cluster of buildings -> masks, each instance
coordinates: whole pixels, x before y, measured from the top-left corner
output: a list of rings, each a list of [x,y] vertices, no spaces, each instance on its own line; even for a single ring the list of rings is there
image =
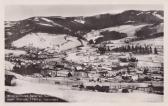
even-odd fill
[[[54,84],[60,84],[64,82],[69,82],[67,86],[75,86],[78,88],[84,87],[86,89],[90,90],[97,89],[104,86],[106,87],[100,89],[109,89],[109,92],[115,92],[119,90],[120,89],[126,89],[141,90],[147,92],[154,92],[150,89],[154,89],[155,83],[152,82],[156,82],[160,84],[155,90],[160,90],[155,92],[162,94],[163,92],[163,64],[153,67],[143,67],[143,65],[139,65],[139,61],[132,54],[112,53],[106,53],[102,55],[98,54],[95,50],[90,50],[86,49],[86,50],[82,49],[82,50],[71,51],[64,53],[51,56],[50,56],[51,54],[46,52],[38,51],[38,55],[36,56],[45,55],[46,57],[52,57],[50,58],[45,58],[37,57],[37,59],[26,59],[21,56],[20,57],[10,56],[6,56],[7,60],[19,66],[23,65],[25,66],[31,64],[40,64],[40,72],[38,73],[34,73],[33,74],[28,76],[44,79],[42,78],[48,78],[49,81],[51,77],[56,83]],[[63,80],[61,80],[57,81],[58,78],[63,78]],[[31,55],[37,52],[33,51],[35,52],[31,52]],[[98,87],[99,88],[94,88],[94,87]]]

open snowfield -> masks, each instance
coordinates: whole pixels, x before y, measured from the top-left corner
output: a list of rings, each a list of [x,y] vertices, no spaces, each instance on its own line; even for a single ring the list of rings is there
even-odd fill
[[[135,57],[139,60],[137,65],[140,67],[142,66],[145,67],[161,67],[161,63],[163,62],[163,56],[150,54],[151,55],[135,55]]]
[[[88,33],[85,35],[84,36],[88,41],[92,39],[93,39],[93,40],[98,38],[102,36],[101,34],[100,36],[100,32],[107,31],[116,31],[122,33],[126,33],[128,37],[130,37],[134,36],[134,35],[136,31],[137,30],[141,29],[143,27],[148,25],[149,24],[145,24],[141,25],[124,25],[113,27],[111,27],[99,30],[92,31]]]
[[[151,54],[147,55],[134,55],[138,60],[143,61],[157,62],[161,62],[159,63],[163,62],[163,56]]]
[[[39,48],[43,49],[44,48],[51,48],[57,50],[55,51],[60,51],[65,50],[76,47],[81,45],[81,43],[76,39],[78,38],[69,36],[67,38],[67,35],[63,34],[62,35],[60,34],[61,35],[56,34],[40,33],[30,33],[32,34],[27,34],[27,35],[13,42],[12,45],[19,48],[19,47],[30,46]]]
[[[143,40],[132,42],[132,44],[139,45],[145,45],[143,44],[154,46],[163,46],[163,37],[159,37],[157,38],[149,39]]]
[[[14,66],[15,65],[10,62],[9,61],[5,61],[5,70],[12,70]]]
[[[156,26],[157,32],[159,33],[160,32],[164,32],[164,23],[160,23],[160,24]]]
[[[18,56],[26,54],[26,51],[20,50],[13,50],[5,49],[5,54],[9,55],[7,54],[13,54],[14,56]]]
[[[124,93],[105,93],[101,92],[85,91],[70,90],[68,87],[64,86],[53,85],[47,84],[42,84],[29,82],[25,81],[17,80],[18,84],[18,85],[14,87],[6,86],[6,91],[10,91],[10,92],[18,94],[29,93],[46,94],[52,96],[58,97],[66,100],[70,102],[93,102],[91,103],[98,102],[162,102],[163,100],[163,95],[151,94],[146,93],[142,92]]]
[[[115,27],[106,28],[101,30],[102,31],[107,31],[105,30],[111,31],[115,31],[125,33],[128,35],[126,36],[133,36],[135,34],[136,30],[138,30],[145,26],[147,26],[147,24],[142,24],[144,25],[123,25]]]

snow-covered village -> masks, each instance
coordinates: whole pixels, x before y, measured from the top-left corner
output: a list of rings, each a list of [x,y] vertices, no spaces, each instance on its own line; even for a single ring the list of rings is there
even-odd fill
[[[107,13],[99,14],[88,16],[75,16],[71,17],[57,16],[35,16],[20,20],[14,21],[5,21],[5,101],[8,102],[121,102],[128,101],[141,102],[162,102],[164,93],[164,83],[163,40],[164,33],[163,28],[164,25],[163,10],[125,10],[121,12],[113,14]]]

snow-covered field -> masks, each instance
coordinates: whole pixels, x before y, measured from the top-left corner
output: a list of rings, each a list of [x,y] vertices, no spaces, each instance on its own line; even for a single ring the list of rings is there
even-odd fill
[[[124,33],[128,34],[126,35],[129,36],[133,36],[134,35],[136,30],[138,30],[147,25],[148,24],[145,24],[141,25],[123,25],[115,27],[113,27],[102,29],[102,31],[107,31],[105,30],[112,31],[116,31]]]
[[[10,62],[9,61],[5,61],[5,70],[12,70],[14,66],[15,65]]]
[[[133,55],[139,60],[137,65],[140,67],[143,67],[141,66],[146,67],[161,67],[161,63],[163,63],[163,56],[150,54],[151,55]]]
[[[61,98],[66,100],[70,102],[93,102],[91,103],[98,102],[162,102],[163,100],[163,95],[151,94],[146,93],[142,92],[124,93],[105,93],[101,92],[85,91],[70,90],[68,87],[64,86],[55,85],[45,84],[34,83],[25,81],[17,80],[18,84],[18,85],[14,87],[6,86],[6,90],[17,94],[30,93],[45,94]]]
[[[143,40],[132,42],[133,44],[137,45],[140,44],[138,45],[144,44],[154,46],[163,46],[163,37],[160,37],[156,38]]]
[[[69,36],[67,38],[67,35],[63,34],[61,35],[44,33],[30,33],[32,34],[27,34],[27,35],[13,42],[12,45],[19,48],[19,47],[30,46],[40,48],[51,48],[56,50],[57,51],[65,50],[73,48],[81,45],[81,43],[76,39],[78,38]]]
[[[18,56],[26,54],[26,51],[20,50],[13,50],[5,49],[5,53],[6,55],[11,54],[15,55],[13,56]]]
[[[162,23],[156,26],[156,27],[158,34],[160,32],[164,32],[164,23]]]
[[[153,62],[151,61],[156,62],[161,62],[159,63],[163,62],[163,56],[150,54],[148,55],[134,55],[138,60],[149,61],[150,61]]]
[[[134,35],[136,31],[137,30],[138,30],[147,25],[149,24],[144,24],[142,25],[124,25],[113,27],[111,27],[99,30],[94,30],[88,33],[84,36],[88,41],[92,39],[94,40],[95,39],[102,36],[101,34],[100,36],[100,32],[107,31],[115,31],[123,33],[126,33],[128,37],[130,37],[134,36]]]

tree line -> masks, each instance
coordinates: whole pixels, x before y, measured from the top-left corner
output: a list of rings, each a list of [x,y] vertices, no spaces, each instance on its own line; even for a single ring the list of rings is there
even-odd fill
[[[126,45],[124,46],[118,47],[114,49],[113,50],[113,51],[118,52],[132,52],[138,54],[153,54],[151,53],[156,54],[158,54],[158,49],[155,47],[153,48],[150,46],[145,45],[145,46],[138,45],[134,46],[135,45],[129,46],[131,45]]]
[[[158,49],[156,47],[152,48],[151,46],[147,45],[144,46],[140,45],[135,45],[137,46],[131,45],[126,45],[118,47],[117,47],[111,50],[109,46],[105,47],[107,46],[99,47],[98,50],[100,53],[101,54],[103,54],[109,51],[122,52],[132,52],[136,54],[158,54]]]

